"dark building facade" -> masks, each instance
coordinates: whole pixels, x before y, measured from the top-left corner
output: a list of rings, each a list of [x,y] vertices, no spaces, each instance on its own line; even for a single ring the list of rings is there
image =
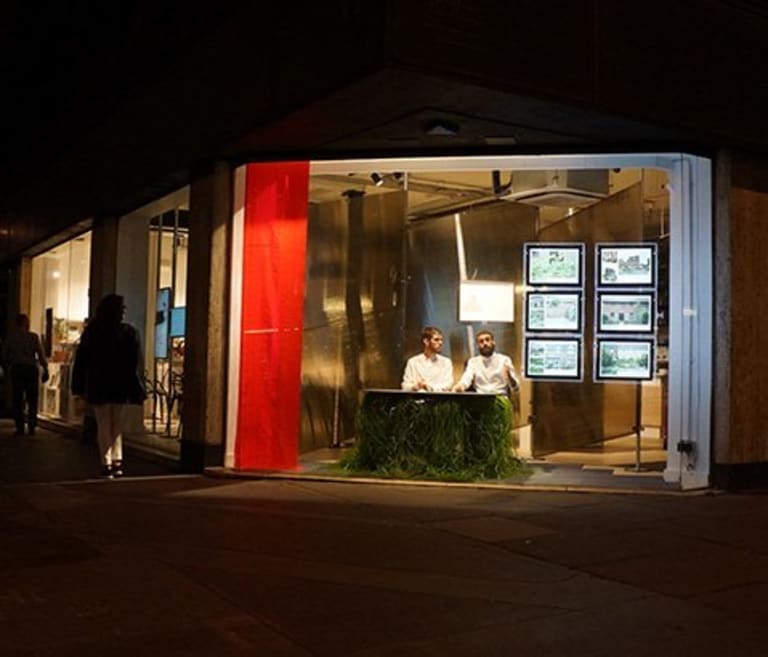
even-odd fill
[[[3,153],[0,254],[8,272],[8,310],[30,310],[36,287],[33,259],[71,238],[90,231],[89,289],[91,305],[105,292],[126,290],[140,312],[130,318],[151,333],[155,312],[167,312],[169,352],[158,351],[149,378],[167,407],[150,413],[180,438],[180,459],[189,470],[213,464],[264,468],[257,427],[274,418],[243,425],[243,396],[257,396],[260,382],[243,380],[242,341],[262,329],[243,320],[271,272],[248,268],[249,222],[261,217],[263,180],[278,176],[271,215],[296,220],[308,238],[297,261],[283,255],[281,238],[275,238],[269,258],[286,266],[271,292],[286,302],[292,291],[301,332],[299,342],[281,342],[282,355],[259,361],[251,376],[279,370],[272,386],[293,388],[295,408],[285,412],[294,450],[273,462],[285,468],[298,452],[349,436],[356,395],[363,387],[391,386],[402,359],[413,348],[417,325],[435,317],[453,322],[446,298],[462,280],[501,277],[521,284],[524,243],[583,243],[590,258],[597,244],[656,242],[660,253],[670,252],[668,280],[656,293],[667,296],[669,340],[670,418],[652,420],[667,433],[667,472],[686,486],[735,485],[761,476],[768,457],[760,392],[764,387],[761,286],[767,138],[761,109],[767,90],[749,62],[762,62],[768,13],[758,3],[717,0],[627,5],[600,0],[537,2],[386,1],[374,4],[351,1],[297,7],[243,2],[175,7],[174,13],[90,16],[87,23],[91,37],[57,63],[50,47],[21,71],[14,92],[24,99],[6,121],[11,146]],[[581,405],[600,421],[563,431],[565,420],[538,423],[531,452],[546,448],[555,433],[573,436],[571,446],[620,434],[637,422],[631,412],[634,392],[593,382],[596,335],[584,333]],[[568,194],[553,206],[510,196],[531,171],[562,172],[556,184]],[[534,415],[555,418],[564,387],[532,386],[520,404],[536,403],[537,412],[517,411],[520,428]],[[496,255],[468,224],[503,233],[514,221],[514,263]],[[459,325],[450,330],[451,352],[466,357],[471,336]],[[504,336],[521,362],[526,335],[518,319]],[[428,265],[436,247],[446,263],[460,240],[465,251],[445,272]],[[381,170],[388,174],[385,199],[359,181]],[[584,287],[584,323],[593,325],[598,286]],[[72,18],[51,16],[47,24],[62,46]],[[586,187],[599,192],[600,206],[571,202]],[[584,171],[605,171],[603,192],[578,176]],[[182,308],[186,329],[173,337],[172,310]],[[333,303],[311,304],[319,299],[343,298],[343,318],[336,323]],[[172,390],[183,390],[184,408],[169,408]],[[324,349],[335,340],[345,347],[330,360]],[[281,371],[286,352],[294,355],[293,370]],[[10,44],[35,43],[34,35],[21,34]],[[546,208],[561,207],[563,215],[546,219]],[[45,77],[45,66],[70,76]],[[174,368],[174,354],[183,360],[183,375]],[[256,276],[253,290],[242,270]],[[668,346],[658,332],[653,346]],[[390,176],[405,173],[408,186]]]

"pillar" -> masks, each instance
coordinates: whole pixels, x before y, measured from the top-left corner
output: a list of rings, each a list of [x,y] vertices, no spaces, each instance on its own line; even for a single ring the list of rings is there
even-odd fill
[[[94,218],[91,236],[91,256],[89,286],[89,318],[94,315],[99,300],[107,294],[118,292],[116,289],[118,265],[118,219],[110,216]]]
[[[194,175],[190,188],[189,268],[186,296],[186,330],[184,376],[184,398],[182,411],[181,468],[187,472],[199,472],[207,466],[223,465],[227,390],[227,339],[229,298],[229,240],[232,212],[232,170],[227,163],[215,163],[203,168]]]

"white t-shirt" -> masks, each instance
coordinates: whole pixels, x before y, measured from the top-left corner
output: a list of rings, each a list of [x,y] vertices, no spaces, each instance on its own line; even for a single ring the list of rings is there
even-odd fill
[[[510,367],[515,385],[519,385],[515,369],[510,357],[499,353],[494,353],[489,357],[479,355],[469,359],[465,371],[459,381],[460,385],[466,389],[472,384],[477,392],[484,393],[505,394],[510,384],[506,371]]]
[[[422,353],[408,359],[401,384],[402,390],[416,390],[418,382],[422,380],[426,382],[428,391],[450,391],[453,384],[453,368],[451,359],[435,353],[431,358]]]

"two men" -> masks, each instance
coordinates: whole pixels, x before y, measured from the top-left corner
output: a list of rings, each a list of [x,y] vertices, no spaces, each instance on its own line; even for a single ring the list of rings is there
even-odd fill
[[[480,355],[470,358],[462,376],[457,384],[453,386],[452,361],[440,354],[443,343],[443,336],[439,329],[427,325],[422,332],[422,353],[410,358],[407,362],[401,386],[403,390],[436,392],[453,390],[460,393],[471,387],[477,392],[497,394],[505,394],[508,389],[517,390],[519,383],[513,363],[508,356],[496,352],[494,336],[490,331],[482,330],[476,336],[478,350]]]

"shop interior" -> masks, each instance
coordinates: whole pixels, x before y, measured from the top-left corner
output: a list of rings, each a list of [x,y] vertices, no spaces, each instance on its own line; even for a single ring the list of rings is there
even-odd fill
[[[188,209],[177,206],[172,209],[141,217],[129,215],[122,223],[121,234],[131,258],[123,264],[135,268],[126,274],[127,282],[120,285],[121,294],[125,295],[130,314],[126,319],[141,327],[144,351],[144,381],[148,396],[141,419],[140,414],[126,421],[131,434],[148,433],[177,442],[182,432],[183,382],[188,239]],[[32,263],[30,318],[32,330],[40,334],[49,362],[50,380],[41,384],[40,414],[44,419],[76,425],[82,424],[82,413],[69,392],[74,353],[88,316],[91,233],[86,232],[33,258]]]
[[[185,344],[186,294],[188,263],[188,209],[176,208],[153,217],[149,220],[149,236],[147,290],[147,316],[145,358],[145,385],[148,395],[145,405],[144,426],[149,433],[168,438],[179,439],[182,432],[181,413],[183,405],[183,379]]]
[[[518,454],[535,463],[572,465],[581,469],[660,476],[666,464],[666,396],[669,224],[670,211],[666,172],[657,169],[428,171],[389,170],[329,171],[316,167],[310,177],[302,378],[301,459],[307,469],[338,458],[336,449],[354,444],[355,415],[366,388],[399,388],[404,361],[419,350],[422,325],[437,325],[445,335],[443,354],[452,359],[457,381],[468,358],[474,355],[474,335],[481,328],[494,331],[498,351],[510,355],[522,379],[520,393],[513,396],[515,438]],[[595,353],[601,337],[597,321],[596,245],[621,244],[654,244],[656,279],[652,294],[653,318],[646,331],[653,358],[644,381],[599,380]],[[576,381],[526,377],[525,347],[527,341],[525,260],[526,244],[584,245],[581,319],[577,334],[582,359]],[[460,289],[472,282],[514,284],[512,316],[502,321],[475,316],[470,322],[460,316]]]
[[[74,351],[82,333],[88,313],[88,295],[91,248],[91,232],[86,232],[32,258],[30,313],[30,329],[40,335],[49,364],[50,379],[41,385],[39,400],[39,412],[42,417],[74,423],[81,421],[82,414],[69,392]]]

